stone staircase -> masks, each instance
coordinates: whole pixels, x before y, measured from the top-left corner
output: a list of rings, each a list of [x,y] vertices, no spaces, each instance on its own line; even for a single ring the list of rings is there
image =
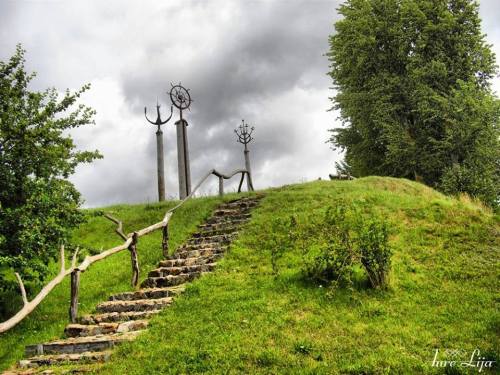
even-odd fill
[[[127,341],[132,341],[148,327],[148,319],[170,305],[176,297],[184,291],[185,284],[204,274],[214,270],[218,261],[223,255],[228,246],[237,235],[240,227],[250,219],[250,212],[258,203],[261,196],[254,196],[235,200],[221,204],[207,221],[199,226],[199,231],[193,234],[189,240],[167,259],[160,261],[158,267],[150,272],[147,279],[142,282],[140,290],[112,295],[108,301],[98,304],[94,314],[79,318],[78,324],[68,324],[65,329],[65,339],[25,347],[27,359],[19,361],[19,367],[26,369],[58,364],[106,361],[110,356],[114,346]]]

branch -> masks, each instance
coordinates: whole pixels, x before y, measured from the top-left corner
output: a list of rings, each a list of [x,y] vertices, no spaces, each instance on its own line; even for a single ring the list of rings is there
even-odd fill
[[[71,267],[73,270],[76,266],[77,256],[79,251],[79,247],[77,247],[73,255],[72,260]]]
[[[18,281],[22,297],[22,299],[24,303],[25,306],[26,304],[27,306],[28,302],[24,285],[22,280],[19,274],[16,271],[15,275]]]
[[[60,272],[63,272],[65,269],[65,252],[64,245],[61,245],[60,250],[61,265]]]
[[[122,239],[126,241],[129,238],[124,234],[123,229],[123,223],[111,215],[107,213],[105,213],[104,216],[106,218],[117,224],[117,229],[116,227],[115,231]]]
[[[64,277],[70,274],[75,269],[72,267],[65,271],[64,246],[62,245],[60,250],[61,258],[61,269],[58,275],[53,279],[34,297],[32,301],[28,301],[22,280],[17,273],[16,276],[20,285],[21,292],[23,299],[24,305],[22,309],[7,321],[0,323],[0,333],[7,331],[16,325],[32,312],[52,290],[56,286],[63,281]]]

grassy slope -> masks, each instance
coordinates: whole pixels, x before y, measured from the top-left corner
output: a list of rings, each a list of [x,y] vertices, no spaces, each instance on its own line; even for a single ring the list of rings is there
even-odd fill
[[[175,304],[155,319],[150,331],[134,343],[120,348],[114,359],[99,370],[107,374],[166,374],[206,372],[217,373],[356,373],[432,373],[431,362],[434,348],[459,348],[471,351],[476,347],[498,358],[498,340],[500,321],[495,305],[498,301],[498,243],[494,243],[499,223],[490,213],[468,202],[448,198],[422,185],[404,180],[372,177],[350,182],[319,182],[285,187],[269,191],[260,208],[255,211],[254,218],[215,273],[197,280]],[[343,291],[331,295],[327,289],[303,282],[300,272],[301,254],[294,252],[284,256],[280,278],[276,280],[271,276],[270,255],[260,251],[261,234],[272,217],[299,213],[299,220],[307,220],[308,215],[319,215],[334,197],[339,196],[355,199],[361,199],[380,210],[392,224],[391,242],[395,250],[390,290],[386,292],[365,290]]]
[[[69,294],[69,278],[65,279],[42,303],[27,319],[10,331],[0,335],[0,371],[23,357],[24,346],[61,337],[65,326],[68,322]],[[91,312],[96,304],[107,299],[111,293],[130,290],[131,267],[129,252],[123,252],[92,265],[81,277],[79,314]],[[170,229],[170,247],[174,248],[183,242],[198,223],[202,222],[210,213],[219,200],[215,198],[200,198],[188,202],[177,211],[171,222]],[[123,205],[108,207],[102,210],[110,212],[123,221],[125,233],[142,228],[162,219],[166,209],[173,206],[175,202],[165,202],[160,204],[130,205]],[[107,219],[94,216],[74,234],[75,241],[84,246],[98,249],[102,247],[106,249],[122,242],[113,232],[116,226]],[[161,233],[158,232],[140,239],[138,247],[139,260],[142,278],[146,277],[148,271],[152,269],[162,257],[161,250]]]
[[[477,347],[498,357],[500,318],[498,312],[498,243],[494,243],[499,221],[486,211],[468,202],[447,198],[424,186],[404,180],[371,177],[354,181],[316,182],[270,190],[248,226],[215,272],[194,282],[185,294],[153,321],[151,329],[134,343],[120,346],[110,363],[98,368],[99,372],[114,374],[129,373],[150,374],[210,372],[215,373],[430,373],[433,348],[461,348],[469,351]],[[271,276],[270,255],[260,250],[261,236],[272,217],[298,213],[299,221],[311,215],[320,215],[332,199],[339,196],[362,200],[383,213],[392,224],[391,243],[395,250],[390,291],[384,292],[360,289],[330,293],[327,288],[305,282],[300,273],[301,255],[299,251],[287,253],[281,261],[281,274],[276,280]],[[64,285],[26,323],[0,339],[0,362],[19,358],[19,350],[25,343],[58,336],[65,324],[68,286]],[[82,310],[90,311],[95,303],[114,291],[127,289],[130,276],[128,254],[124,254],[122,272],[116,266],[103,264],[84,275],[94,287],[93,295],[82,297]],[[191,213],[177,218],[175,244],[179,244],[196,222],[206,215],[216,200],[198,200],[191,203]],[[136,206],[117,209],[116,215],[131,223],[129,228],[155,221],[143,217],[146,212],[158,219],[162,211]],[[160,256],[157,237],[148,249],[144,240],[143,269],[153,265]],[[94,246],[104,240],[99,237],[112,230],[112,224],[96,233],[96,224],[90,223],[80,234],[88,233],[88,242]],[[107,284],[101,287],[97,280],[111,272],[120,274],[101,280]],[[10,348],[17,348],[14,354],[4,355]],[[181,221],[190,227],[181,228]]]

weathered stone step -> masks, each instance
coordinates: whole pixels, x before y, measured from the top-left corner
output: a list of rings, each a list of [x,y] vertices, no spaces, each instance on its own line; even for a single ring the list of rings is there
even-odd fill
[[[213,212],[212,217],[208,220],[213,219],[219,219],[224,218],[231,219],[239,217],[245,217],[249,218],[251,214],[247,211],[243,212],[243,211],[237,208],[227,208],[219,207]]]
[[[27,359],[19,361],[19,366],[22,368],[34,368],[42,366],[59,365],[63,364],[76,363],[101,362],[108,361],[111,355],[111,351],[101,351],[99,352],[95,352],[73,353],[69,354],[47,355],[37,356]]]
[[[225,244],[229,244],[236,235],[238,233],[233,233],[235,234],[223,234],[211,236],[207,236],[195,238],[192,238],[188,240],[188,244],[195,244],[214,243]]]
[[[113,323],[85,324],[68,324],[66,327],[64,332],[67,337],[89,336],[93,336],[114,333],[121,333],[140,330],[147,328],[148,322],[147,320],[131,320],[133,321],[119,322]]]
[[[217,254],[223,254],[225,251],[225,249],[203,249],[199,250],[185,250],[174,253],[170,258],[171,259],[193,258],[206,257],[208,257]]]
[[[188,273],[176,275],[175,276],[171,275],[163,277],[148,277],[142,284],[143,287],[164,287],[173,286],[186,283],[193,280],[201,275],[201,272],[191,272],[193,273]]]
[[[233,224],[240,225],[247,223],[250,218],[250,214],[243,214],[239,215],[235,215],[227,216],[223,215],[217,216],[213,216],[208,219],[207,219],[205,223],[199,225],[199,228],[200,227],[217,224],[215,225],[225,225],[229,224],[229,225]]]
[[[159,310],[171,304],[174,298],[171,297],[164,297],[166,298],[153,299],[149,299],[126,301],[109,301],[101,303],[96,306],[96,311],[100,313],[120,312],[147,311],[155,310]]]
[[[175,286],[177,287],[160,288],[142,289],[137,291],[120,293],[110,296],[109,301],[127,301],[147,299],[155,299],[168,297],[172,297],[180,294],[185,290],[185,286]],[[163,260],[161,263],[160,261],[160,266],[170,266],[162,264]],[[176,264],[171,264],[172,267]]]
[[[205,224],[202,224],[198,225],[198,228],[203,231],[207,231],[218,230],[229,228],[233,228],[237,229],[241,227],[241,225],[246,223],[249,221],[245,219],[245,220],[237,219],[239,220],[225,221],[221,221],[205,222]]]
[[[240,226],[232,225],[231,226],[227,225],[228,226],[223,226],[220,228],[212,228],[204,229],[191,235],[192,238],[199,238],[212,236],[229,234],[230,235],[237,233],[238,229],[240,229]]]
[[[190,266],[200,264],[214,263],[223,256],[223,253],[217,253],[212,255],[203,257],[180,258],[164,260],[159,262],[159,267],[173,267]]]
[[[113,334],[82,337],[73,337],[66,339],[34,345],[30,345],[26,347],[26,355],[31,356],[47,354],[79,353],[101,351],[107,350],[124,341],[131,341],[144,331],[140,330],[138,331],[133,331],[121,334],[117,333]]]
[[[201,264],[184,266],[172,267],[161,267],[149,272],[148,277],[165,277],[169,275],[177,275],[186,273],[199,272],[211,272],[215,267],[217,263],[208,263],[206,264]]]
[[[249,200],[247,201],[235,201],[223,204],[220,207],[220,209],[233,209],[233,208],[241,210],[248,209],[252,208],[258,205],[259,202],[256,200]]]
[[[154,315],[159,313],[162,310],[150,310],[148,311],[140,311],[124,312],[120,313],[116,312],[100,314],[87,315],[80,318],[78,320],[80,324],[97,324],[105,322],[122,322],[134,320],[142,320],[147,319]]]
[[[176,252],[182,251],[185,250],[191,250],[210,249],[217,249],[226,248],[228,244],[222,244],[219,242],[204,242],[206,243],[201,242],[203,243],[193,244],[185,244],[179,247],[178,248]]]

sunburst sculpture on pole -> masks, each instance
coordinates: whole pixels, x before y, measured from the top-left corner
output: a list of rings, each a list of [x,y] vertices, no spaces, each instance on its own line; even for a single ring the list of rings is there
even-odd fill
[[[192,102],[192,100],[188,89],[184,88],[180,83],[177,85],[172,85],[169,95],[173,105],[174,106],[179,109],[180,115],[180,119],[175,124],[177,128],[177,140],[178,162],[179,188],[179,195],[180,199],[186,198],[191,192],[191,185],[190,170],[189,155],[187,135],[187,122],[183,117],[183,111],[189,108]]]
[[[253,189],[252,178],[249,155],[248,143],[250,143],[253,139],[252,134],[254,130],[253,126],[249,129],[248,124],[245,124],[244,120],[242,120],[242,124],[236,129],[234,131],[238,137],[237,142],[238,142],[244,145],[244,149],[245,167],[248,172],[247,185],[249,191]]]

